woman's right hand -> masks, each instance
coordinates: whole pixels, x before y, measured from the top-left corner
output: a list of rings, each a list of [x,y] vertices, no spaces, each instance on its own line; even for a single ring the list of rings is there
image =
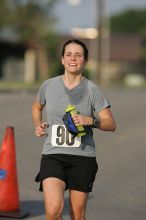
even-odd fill
[[[45,122],[42,123],[38,126],[35,128],[35,135],[38,137],[42,137],[46,135],[47,135],[46,130],[46,129],[49,125]]]

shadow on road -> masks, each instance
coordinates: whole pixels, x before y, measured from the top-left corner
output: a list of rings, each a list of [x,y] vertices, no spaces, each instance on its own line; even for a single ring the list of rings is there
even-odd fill
[[[30,218],[38,216],[45,215],[44,202],[43,200],[36,200],[38,201],[32,200],[28,200],[30,201],[21,201],[21,202],[20,206],[22,211],[25,212],[29,213],[28,217],[26,218]],[[69,215],[69,204],[68,197],[64,199],[64,206],[63,215]],[[92,199],[92,197],[93,196],[89,195],[89,199]]]
[[[21,206],[21,210],[24,211],[28,212],[29,214],[28,218],[37,216],[44,215],[45,212],[44,207],[44,202],[40,200],[39,201],[37,200],[38,201],[32,200],[28,200],[30,201],[22,201],[20,205]]]
[[[30,215],[26,218],[30,218],[43,215],[45,214],[44,203],[44,201],[43,200],[33,201],[35,200],[31,200],[27,201],[22,201],[20,205],[21,206],[21,210],[24,212],[28,212],[29,214]],[[68,210],[68,198],[65,198],[65,204],[63,212],[63,214],[67,215],[69,213]]]

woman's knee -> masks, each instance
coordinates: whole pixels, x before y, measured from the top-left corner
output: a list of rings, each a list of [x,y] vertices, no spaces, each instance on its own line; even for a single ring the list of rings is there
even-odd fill
[[[59,216],[61,216],[62,211],[64,204],[64,193],[65,183],[62,181],[56,178],[48,178],[43,181],[43,184],[44,198],[45,204],[46,214],[48,217],[48,219],[59,219]]]
[[[72,206],[70,209],[70,215],[72,220],[82,220],[83,219],[84,220],[85,218],[85,214],[86,210],[84,206],[77,206],[73,208]]]
[[[88,193],[81,192],[73,190],[71,190],[70,193],[70,212],[71,220],[85,220],[86,206],[88,197]]]
[[[53,219],[54,218],[55,219],[61,217],[63,208],[63,204],[51,204],[46,206],[45,207],[46,211],[46,215],[51,218]]]

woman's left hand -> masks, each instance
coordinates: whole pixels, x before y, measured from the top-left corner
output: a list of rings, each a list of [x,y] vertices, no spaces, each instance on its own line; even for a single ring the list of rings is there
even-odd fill
[[[84,116],[80,114],[73,114],[72,117],[74,122],[76,126],[82,125],[87,126],[91,126],[93,123],[93,118],[89,116]]]

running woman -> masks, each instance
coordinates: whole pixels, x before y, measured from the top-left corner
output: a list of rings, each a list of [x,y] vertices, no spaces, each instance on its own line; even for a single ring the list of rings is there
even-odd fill
[[[88,60],[88,50],[85,44],[81,41],[77,39],[73,39],[68,41],[63,45],[61,61],[64,67],[64,74],[44,81],[40,87],[32,107],[32,115],[35,128],[35,135],[39,137],[45,136],[40,166],[40,170],[36,177],[36,181],[40,183],[40,191],[43,191],[46,214],[46,220],[62,220],[62,212],[64,205],[64,191],[68,189],[69,193],[70,213],[71,220],[86,220],[86,206],[89,193],[92,189],[96,174],[98,169],[98,165],[96,159],[96,152],[95,143],[93,137],[93,129],[99,129],[105,131],[115,131],[116,125],[111,111],[110,104],[99,87],[90,80],[84,77],[83,72],[85,66]],[[77,136],[73,138],[71,133],[69,133],[63,122],[63,117],[65,113],[65,110],[69,104],[73,105],[78,110],[80,114],[73,114],[72,119],[76,126],[84,126],[86,134],[82,136]],[[46,110],[46,122],[42,122],[44,106]]]

